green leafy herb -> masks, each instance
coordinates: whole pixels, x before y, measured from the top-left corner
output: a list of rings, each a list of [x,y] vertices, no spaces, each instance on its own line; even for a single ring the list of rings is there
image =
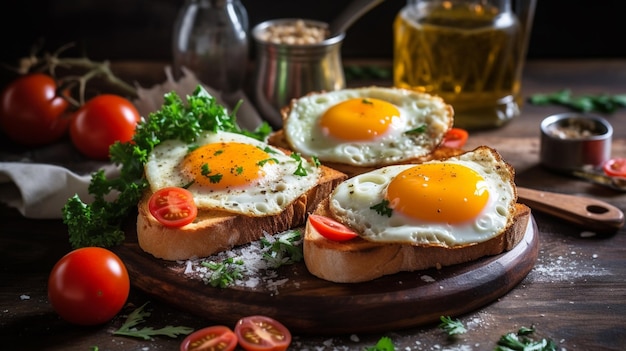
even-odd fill
[[[356,80],[379,79],[388,79],[392,77],[392,71],[391,67],[382,67],[374,65],[346,65],[344,68],[344,73],[347,80]]]
[[[302,239],[300,231],[292,230],[280,235],[275,241],[271,242],[266,238],[264,237],[260,239],[263,249],[264,247],[263,257],[272,268],[276,269],[283,265],[287,265],[299,262],[303,259],[303,254],[301,245],[298,245]]]
[[[454,320],[448,316],[440,316],[440,322],[439,327],[446,332],[448,336],[452,336],[460,334],[464,334],[468,331],[460,320]]]
[[[362,103],[364,104],[368,104],[373,105],[373,102],[370,100],[366,98],[364,98],[363,100],[362,98]]]
[[[419,126],[410,130],[406,131],[405,134],[423,134],[427,129],[427,125],[425,124],[423,124]]]
[[[63,222],[68,226],[69,240],[73,248],[88,246],[109,247],[123,243],[125,235],[121,228],[123,222],[137,205],[148,183],[143,174],[145,164],[151,151],[161,142],[171,139],[178,139],[192,145],[200,134],[206,131],[227,131],[246,135],[264,141],[271,131],[271,127],[266,123],[261,124],[254,132],[245,131],[237,125],[235,116],[241,101],[230,115],[202,86],[198,86],[191,96],[187,96],[187,105],[174,91],[164,95],[164,102],[160,110],[152,113],[138,124],[132,140],[126,143],[117,142],[110,147],[111,162],[120,167],[119,177],[108,178],[103,170],[93,173],[88,191],[95,199],[89,204],[83,202],[78,195],[71,196],[63,208]]]
[[[303,165],[303,159],[299,153],[293,153],[289,156],[298,162],[297,168],[294,172],[295,175],[302,176],[306,176],[307,172]]]
[[[207,283],[214,287],[224,288],[229,286],[234,283],[234,281],[243,277],[242,273],[243,259],[235,260],[234,258],[230,257],[221,262],[203,261],[201,265],[210,269],[212,272],[207,273],[203,279]]]
[[[370,207],[370,209],[375,210],[379,215],[384,216],[391,217],[393,213],[393,211],[389,206],[389,201],[385,199],[384,198],[381,202]]]
[[[264,165],[268,162],[271,161],[275,163],[279,163],[279,161],[275,158],[270,158],[262,160],[257,163],[259,166],[263,166]]]
[[[565,106],[577,111],[586,112],[592,112],[613,113],[618,109],[626,106],[626,94],[609,95],[609,94],[586,95],[574,96],[569,89],[564,89],[553,93],[541,94],[534,94],[529,98],[529,102],[535,105],[560,105]]]
[[[311,159],[315,167],[320,167],[321,165],[321,163],[317,156],[312,156]]]
[[[535,331],[534,327],[529,328],[523,327],[518,330],[517,334],[513,332],[501,336],[494,351],[556,351],[558,346],[550,339],[533,340],[530,336]]]
[[[145,307],[149,303],[146,303],[132,312],[127,318],[123,325],[117,330],[113,332],[113,335],[117,335],[141,338],[145,340],[151,340],[153,336],[159,336],[157,335],[168,336],[174,339],[180,335],[186,335],[191,333],[194,329],[182,326],[167,326],[159,329],[155,329],[151,327],[148,327],[137,329],[137,325],[145,322],[145,318],[149,317],[152,313],[145,311]]]
[[[389,337],[382,337],[377,343],[375,346],[370,347],[366,347],[365,346],[364,351],[395,351],[395,347],[392,341]]]

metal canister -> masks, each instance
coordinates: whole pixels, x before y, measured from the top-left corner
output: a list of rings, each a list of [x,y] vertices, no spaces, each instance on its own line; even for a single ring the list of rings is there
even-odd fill
[[[540,158],[543,166],[556,171],[569,172],[598,167],[610,158],[613,129],[610,123],[605,119],[597,115],[577,113],[564,113],[546,117],[541,124],[541,143]]]
[[[341,54],[341,45],[346,33],[341,33],[333,37],[329,37],[315,43],[305,44],[298,44],[276,43],[268,40],[262,35],[270,26],[281,25],[303,21],[307,25],[326,29],[329,25],[323,22],[298,19],[278,19],[263,22],[255,26],[252,33],[256,46],[256,68],[254,82],[254,95],[256,104],[264,118],[275,128],[282,128],[282,117],[279,111],[290,103],[292,99],[301,97],[311,92],[320,91],[333,91],[345,88],[345,78],[342,65]]]

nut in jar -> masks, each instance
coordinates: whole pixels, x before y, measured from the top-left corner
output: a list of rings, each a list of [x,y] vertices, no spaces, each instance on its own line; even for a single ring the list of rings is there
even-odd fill
[[[279,19],[263,22],[255,26],[252,31],[252,36],[256,45],[256,61],[254,89],[254,96],[256,104],[264,118],[275,128],[282,128],[282,117],[279,111],[289,104],[292,99],[301,97],[311,92],[318,91],[333,91],[345,88],[345,78],[341,58],[341,45],[346,34],[344,33],[329,37],[328,24],[324,22],[295,18],[293,19]]]

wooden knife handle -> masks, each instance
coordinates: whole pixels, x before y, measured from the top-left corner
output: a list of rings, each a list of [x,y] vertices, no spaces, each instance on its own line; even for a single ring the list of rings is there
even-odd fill
[[[536,190],[520,187],[518,187],[518,202],[525,204],[534,210],[546,213],[570,222],[584,226],[586,229],[600,232],[617,231],[624,225],[624,213],[618,208],[603,201],[587,197],[556,193]]]

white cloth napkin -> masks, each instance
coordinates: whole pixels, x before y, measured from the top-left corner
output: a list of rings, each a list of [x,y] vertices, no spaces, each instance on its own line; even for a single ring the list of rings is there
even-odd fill
[[[76,194],[86,203],[92,202],[92,197],[87,193],[92,174],[102,168],[107,176],[113,177],[119,174],[119,169],[110,163],[85,160],[67,141],[20,154],[13,154],[9,152],[0,152],[0,202],[17,209],[24,217],[39,219],[55,219],[62,218],[62,209],[69,198]],[[134,102],[142,116],[147,117],[150,113],[160,109],[164,94],[173,91],[182,97],[192,94],[199,83],[195,76],[189,71],[185,70],[185,76],[178,81],[174,81],[171,74],[170,67],[166,67],[167,82],[148,89],[138,88],[139,98]],[[242,98],[244,102],[237,113],[239,126],[253,131],[263,120],[243,92],[239,92],[235,102]],[[205,87],[222,105],[230,107],[223,103],[219,91]]]

